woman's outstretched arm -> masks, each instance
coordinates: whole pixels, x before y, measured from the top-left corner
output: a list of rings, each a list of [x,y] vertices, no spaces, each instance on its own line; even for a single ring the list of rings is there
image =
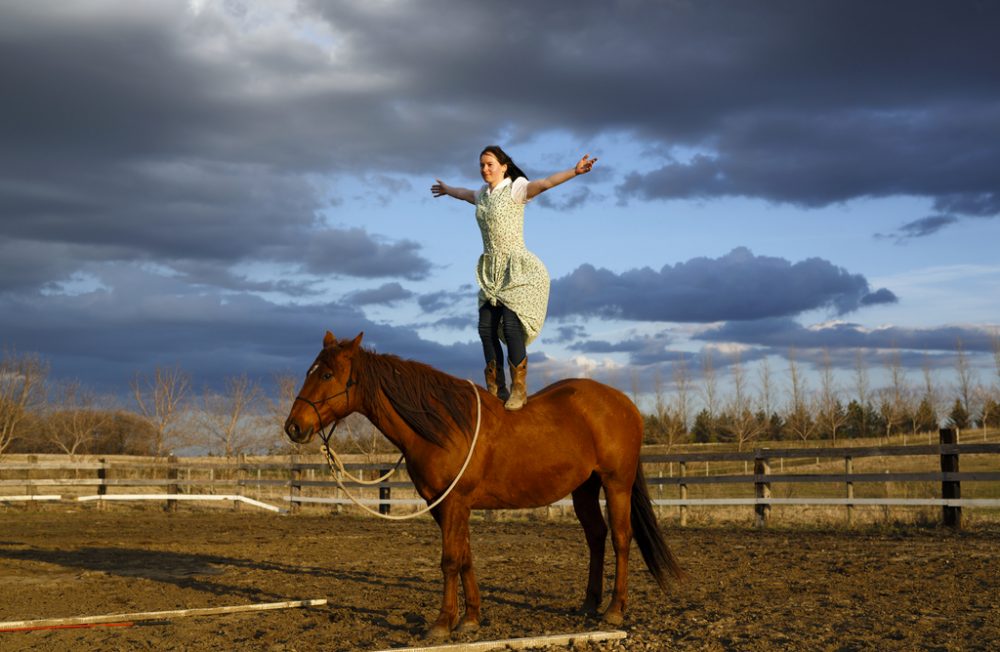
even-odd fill
[[[473,204],[476,202],[475,191],[468,189],[449,186],[444,183],[439,179],[436,179],[436,183],[431,187],[431,191],[434,197],[448,196],[463,200]]]
[[[589,154],[585,154],[576,165],[574,168],[555,173],[545,178],[529,182],[527,186],[527,199],[530,199],[545,191],[563,183],[576,176],[590,172],[598,158],[589,159]]]

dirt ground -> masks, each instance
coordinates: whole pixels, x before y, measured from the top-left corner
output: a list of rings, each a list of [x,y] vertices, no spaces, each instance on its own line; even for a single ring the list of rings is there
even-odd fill
[[[330,601],[323,607],[188,618],[133,626],[0,633],[1,650],[263,650],[274,652],[321,650],[370,650],[425,645],[419,635],[437,613],[440,589],[438,532],[429,517],[398,524],[344,515],[287,516],[182,507],[178,514],[115,505],[110,511],[12,508],[0,511],[0,621],[181,609],[320,598]],[[669,529],[666,536],[691,578],[666,595],[651,581],[634,547],[625,641],[575,647],[592,650],[994,650],[1000,640],[1000,528],[994,525],[959,533],[930,528],[848,530],[707,528]],[[574,612],[584,593],[586,555],[582,532],[574,523],[529,521],[473,522],[473,551],[483,596],[484,626],[477,634],[458,636],[453,641],[475,641],[609,629]]]

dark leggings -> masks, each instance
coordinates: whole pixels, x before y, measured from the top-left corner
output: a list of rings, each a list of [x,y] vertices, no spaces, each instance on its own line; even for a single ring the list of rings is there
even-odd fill
[[[504,305],[499,303],[495,307],[487,302],[480,307],[478,329],[483,346],[484,354],[487,363],[496,360],[499,368],[503,368],[503,354],[499,334],[501,318],[503,322],[503,332],[508,351],[508,360],[513,364],[519,364],[526,356],[526,349],[521,323],[516,313]]]

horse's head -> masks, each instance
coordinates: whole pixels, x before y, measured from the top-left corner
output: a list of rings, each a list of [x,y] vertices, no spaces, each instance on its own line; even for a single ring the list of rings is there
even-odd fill
[[[309,443],[316,432],[357,410],[357,396],[353,390],[356,386],[356,377],[354,373],[354,361],[360,349],[363,332],[351,341],[338,341],[331,332],[327,331],[323,343],[323,348],[308,371],[303,385],[294,401],[285,424],[285,432],[292,441],[301,444]]]

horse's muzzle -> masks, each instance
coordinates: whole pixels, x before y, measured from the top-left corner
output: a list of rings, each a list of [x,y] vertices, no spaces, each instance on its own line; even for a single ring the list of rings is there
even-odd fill
[[[294,442],[300,444],[308,443],[313,437],[314,431],[311,427],[303,431],[294,418],[290,417],[286,421],[284,428],[286,435]]]

